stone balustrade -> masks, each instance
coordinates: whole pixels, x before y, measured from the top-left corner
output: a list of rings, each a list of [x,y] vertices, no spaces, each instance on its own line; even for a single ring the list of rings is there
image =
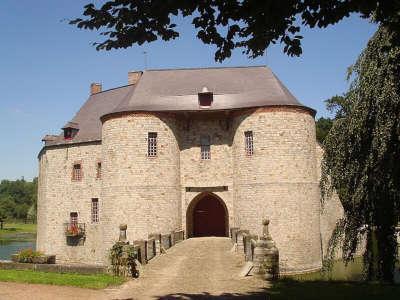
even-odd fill
[[[268,280],[279,278],[279,252],[268,230],[269,220],[265,219],[262,223],[263,227],[263,235],[260,237],[250,234],[249,230],[244,230],[236,227],[230,229],[230,235],[232,242],[235,246],[236,251],[244,255],[245,260],[253,263],[250,271],[248,273],[261,276]]]
[[[164,234],[158,233],[149,234],[148,239],[146,240],[135,240],[130,243],[132,244],[137,253],[138,261],[142,264],[147,264],[150,260],[164,252],[171,247],[185,239],[185,234],[184,230],[176,230],[169,233]],[[129,243],[126,239],[126,234],[127,226],[124,224],[120,226],[120,234],[119,241]]]

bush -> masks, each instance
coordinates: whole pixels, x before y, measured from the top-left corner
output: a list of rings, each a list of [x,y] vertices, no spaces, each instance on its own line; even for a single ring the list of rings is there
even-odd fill
[[[34,259],[39,257],[43,257],[44,255],[42,252],[38,251],[34,251],[33,249],[29,248],[28,249],[24,249],[20,251],[17,255],[17,258],[19,262],[29,263],[33,263]]]
[[[111,263],[113,273],[117,276],[127,276],[128,274],[136,279],[140,274],[136,268],[137,264],[136,262],[137,258],[137,252],[134,247],[134,246],[126,244],[121,242],[116,242],[110,250],[110,256],[109,256]]]

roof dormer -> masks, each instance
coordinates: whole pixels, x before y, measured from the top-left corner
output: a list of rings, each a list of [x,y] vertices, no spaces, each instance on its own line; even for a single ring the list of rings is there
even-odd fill
[[[213,100],[213,92],[209,91],[207,87],[203,87],[201,92],[199,93],[198,94],[198,98],[199,106],[202,108],[207,108],[211,107]]]
[[[62,129],[64,133],[64,139],[67,140],[71,140],[75,137],[79,130],[79,127],[78,123],[70,122],[68,122]]]

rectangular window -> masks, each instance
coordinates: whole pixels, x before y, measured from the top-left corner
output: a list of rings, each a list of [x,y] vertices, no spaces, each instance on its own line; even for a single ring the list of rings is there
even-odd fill
[[[70,224],[73,225],[77,225],[78,223],[78,213],[76,212],[71,212],[70,215]]]
[[[251,156],[254,154],[253,137],[253,132],[251,131],[247,131],[243,134],[245,134],[245,149],[246,155]]]
[[[72,180],[78,181],[82,180],[82,167],[80,163],[77,163],[73,165],[72,178]]]
[[[91,219],[92,223],[98,223],[99,221],[99,207],[98,198],[92,198],[91,205]]]
[[[101,162],[97,162],[96,169],[96,178],[99,179],[101,178]]]
[[[206,135],[205,136],[201,136],[200,140],[201,148],[200,146],[201,154],[201,159],[204,160],[209,160],[211,159],[210,146],[210,136]]]
[[[148,135],[148,156],[151,157],[156,157],[157,155],[157,133],[155,132],[149,132]]]

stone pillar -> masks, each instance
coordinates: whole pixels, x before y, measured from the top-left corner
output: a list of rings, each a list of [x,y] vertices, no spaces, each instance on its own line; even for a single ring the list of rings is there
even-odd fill
[[[119,242],[126,243],[127,243],[127,237],[126,233],[127,229],[127,224],[121,224],[119,227],[120,231],[119,238]]]
[[[161,253],[161,234],[151,234],[150,233],[149,238],[154,238],[155,240],[155,255],[160,255]]]
[[[240,253],[244,253],[244,236],[247,234],[249,234],[249,231],[247,230],[241,230],[237,231],[237,251]]]
[[[264,218],[263,223],[263,235],[259,239],[256,244],[254,251],[254,265],[253,272],[263,277],[268,280],[273,279],[277,279],[279,276],[279,252],[268,230],[269,220]]]
[[[239,230],[239,228],[231,228],[231,236],[233,243],[237,243],[237,233]]]

